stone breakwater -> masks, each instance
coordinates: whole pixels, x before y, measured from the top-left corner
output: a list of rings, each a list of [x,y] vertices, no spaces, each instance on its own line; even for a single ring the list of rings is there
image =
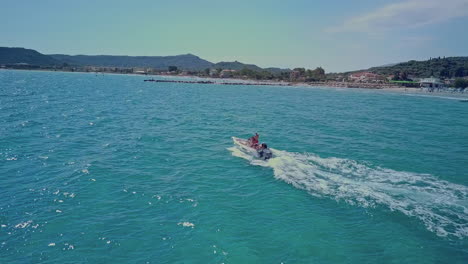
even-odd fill
[[[287,83],[265,83],[257,82],[259,83],[253,82],[224,82],[204,81],[197,81],[177,80],[163,80],[147,79],[143,81],[145,82],[149,82],[166,83],[176,83],[197,84],[207,84],[228,85],[270,85],[287,86],[291,86],[291,84]]]
[[[352,88],[382,89],[399,88],[406,88],[397,85],[391,84],[369,83],[364,83],[342,82],[320,82],[300,83],[278,82],[225,82],[205,81],[207,80],[201,81],[179,80],[164,80],[150,79],[146,79],[145,82],[171,83],[201,84],[208,84],[231,85],[264,85],[287,86],[314,86],[329,87]]]

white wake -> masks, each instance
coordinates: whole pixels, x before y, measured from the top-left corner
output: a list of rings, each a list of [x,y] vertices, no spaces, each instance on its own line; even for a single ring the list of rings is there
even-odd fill
[[[397,171],[378,167],[374,168],[351,160],[336,158],[322,158],[316,155],[293,153],[272,149],[274,157],[268,161],[261,161],[244,152],[239,147],[235,146],[227,149],[235,156],[249,160],[251,164],[272,168],[276,179],[280,179],[296,187],[307,191],[312,195],[319,197],[324,197],[347,202],[348,204],[366,207],[382,206],[391,210],[400,212],[408,216],[417,218],[422,221],[428,230],[435,233],[439,236],[454,236],[460,238],[468,237],[468,187],[441,180],[431,175]]]

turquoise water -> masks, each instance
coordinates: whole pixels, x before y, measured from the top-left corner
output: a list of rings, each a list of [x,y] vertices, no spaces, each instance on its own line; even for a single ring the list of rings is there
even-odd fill
[[[432,97],[353,89],[337,89],[144,83],[144,76],[102,75],[76,73],[0,71],[0,263],[468,263],[468,105],[451,96]],[[277,157],[267,162],[253,160],[234,146],[231,137],[247,137],[256,132],[260,132],[260,140],[268,143]]]

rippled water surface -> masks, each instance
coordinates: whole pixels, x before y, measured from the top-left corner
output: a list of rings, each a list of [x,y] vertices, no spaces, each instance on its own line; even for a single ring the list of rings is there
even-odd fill
[[[233,86],[143,82],[143,76],[21,71],[0,71],[0,263],[468,263],[468,104],[450,97],[413,96],[356,89],[334,89],[255,86]],[[260,132],[260,139],[272,146],[275,157],[267,162],[254,159],[233,144],[231,137],[247,137],[255,132]]]

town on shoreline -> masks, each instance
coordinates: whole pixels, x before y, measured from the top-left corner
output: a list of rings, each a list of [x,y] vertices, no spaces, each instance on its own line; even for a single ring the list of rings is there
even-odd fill
[[[201,81],[171,80],[146,79],[143,81],[156,82],[195,83],[204,84],[237,85],[264,85],[287,86],[321,87],[344,88],[378,89],[408,92],[449,92],[468,93],[468,77],[461,79],[467,82],[465,87],[458,87],[454,86],[455,79],[446,80],[444,81],[438,78],[423,78],[416,81],[394,81],[390,78],[384,78],[380,75],[364,71],[351,74],[346,77],[344,74],[340,76],[341,80],[323,78],[323,79],[312,80],[301,77],[301,72],[296,70],[289,71],[290,79],[271,79],[253,78],[247,75],[242,76],[234,75],[235,70],[220,70],[199,72],[174,70],[172,67],[166,71],[160,71],[152,69],[108,67],[40,67],[23,64],[18,64],[14,65],[1,65],[0,69],[11,70],[27,70],[48,71],[105,74],[123,74],[162,77],[171,77],[178,78],[185,77],[207,79]]]

